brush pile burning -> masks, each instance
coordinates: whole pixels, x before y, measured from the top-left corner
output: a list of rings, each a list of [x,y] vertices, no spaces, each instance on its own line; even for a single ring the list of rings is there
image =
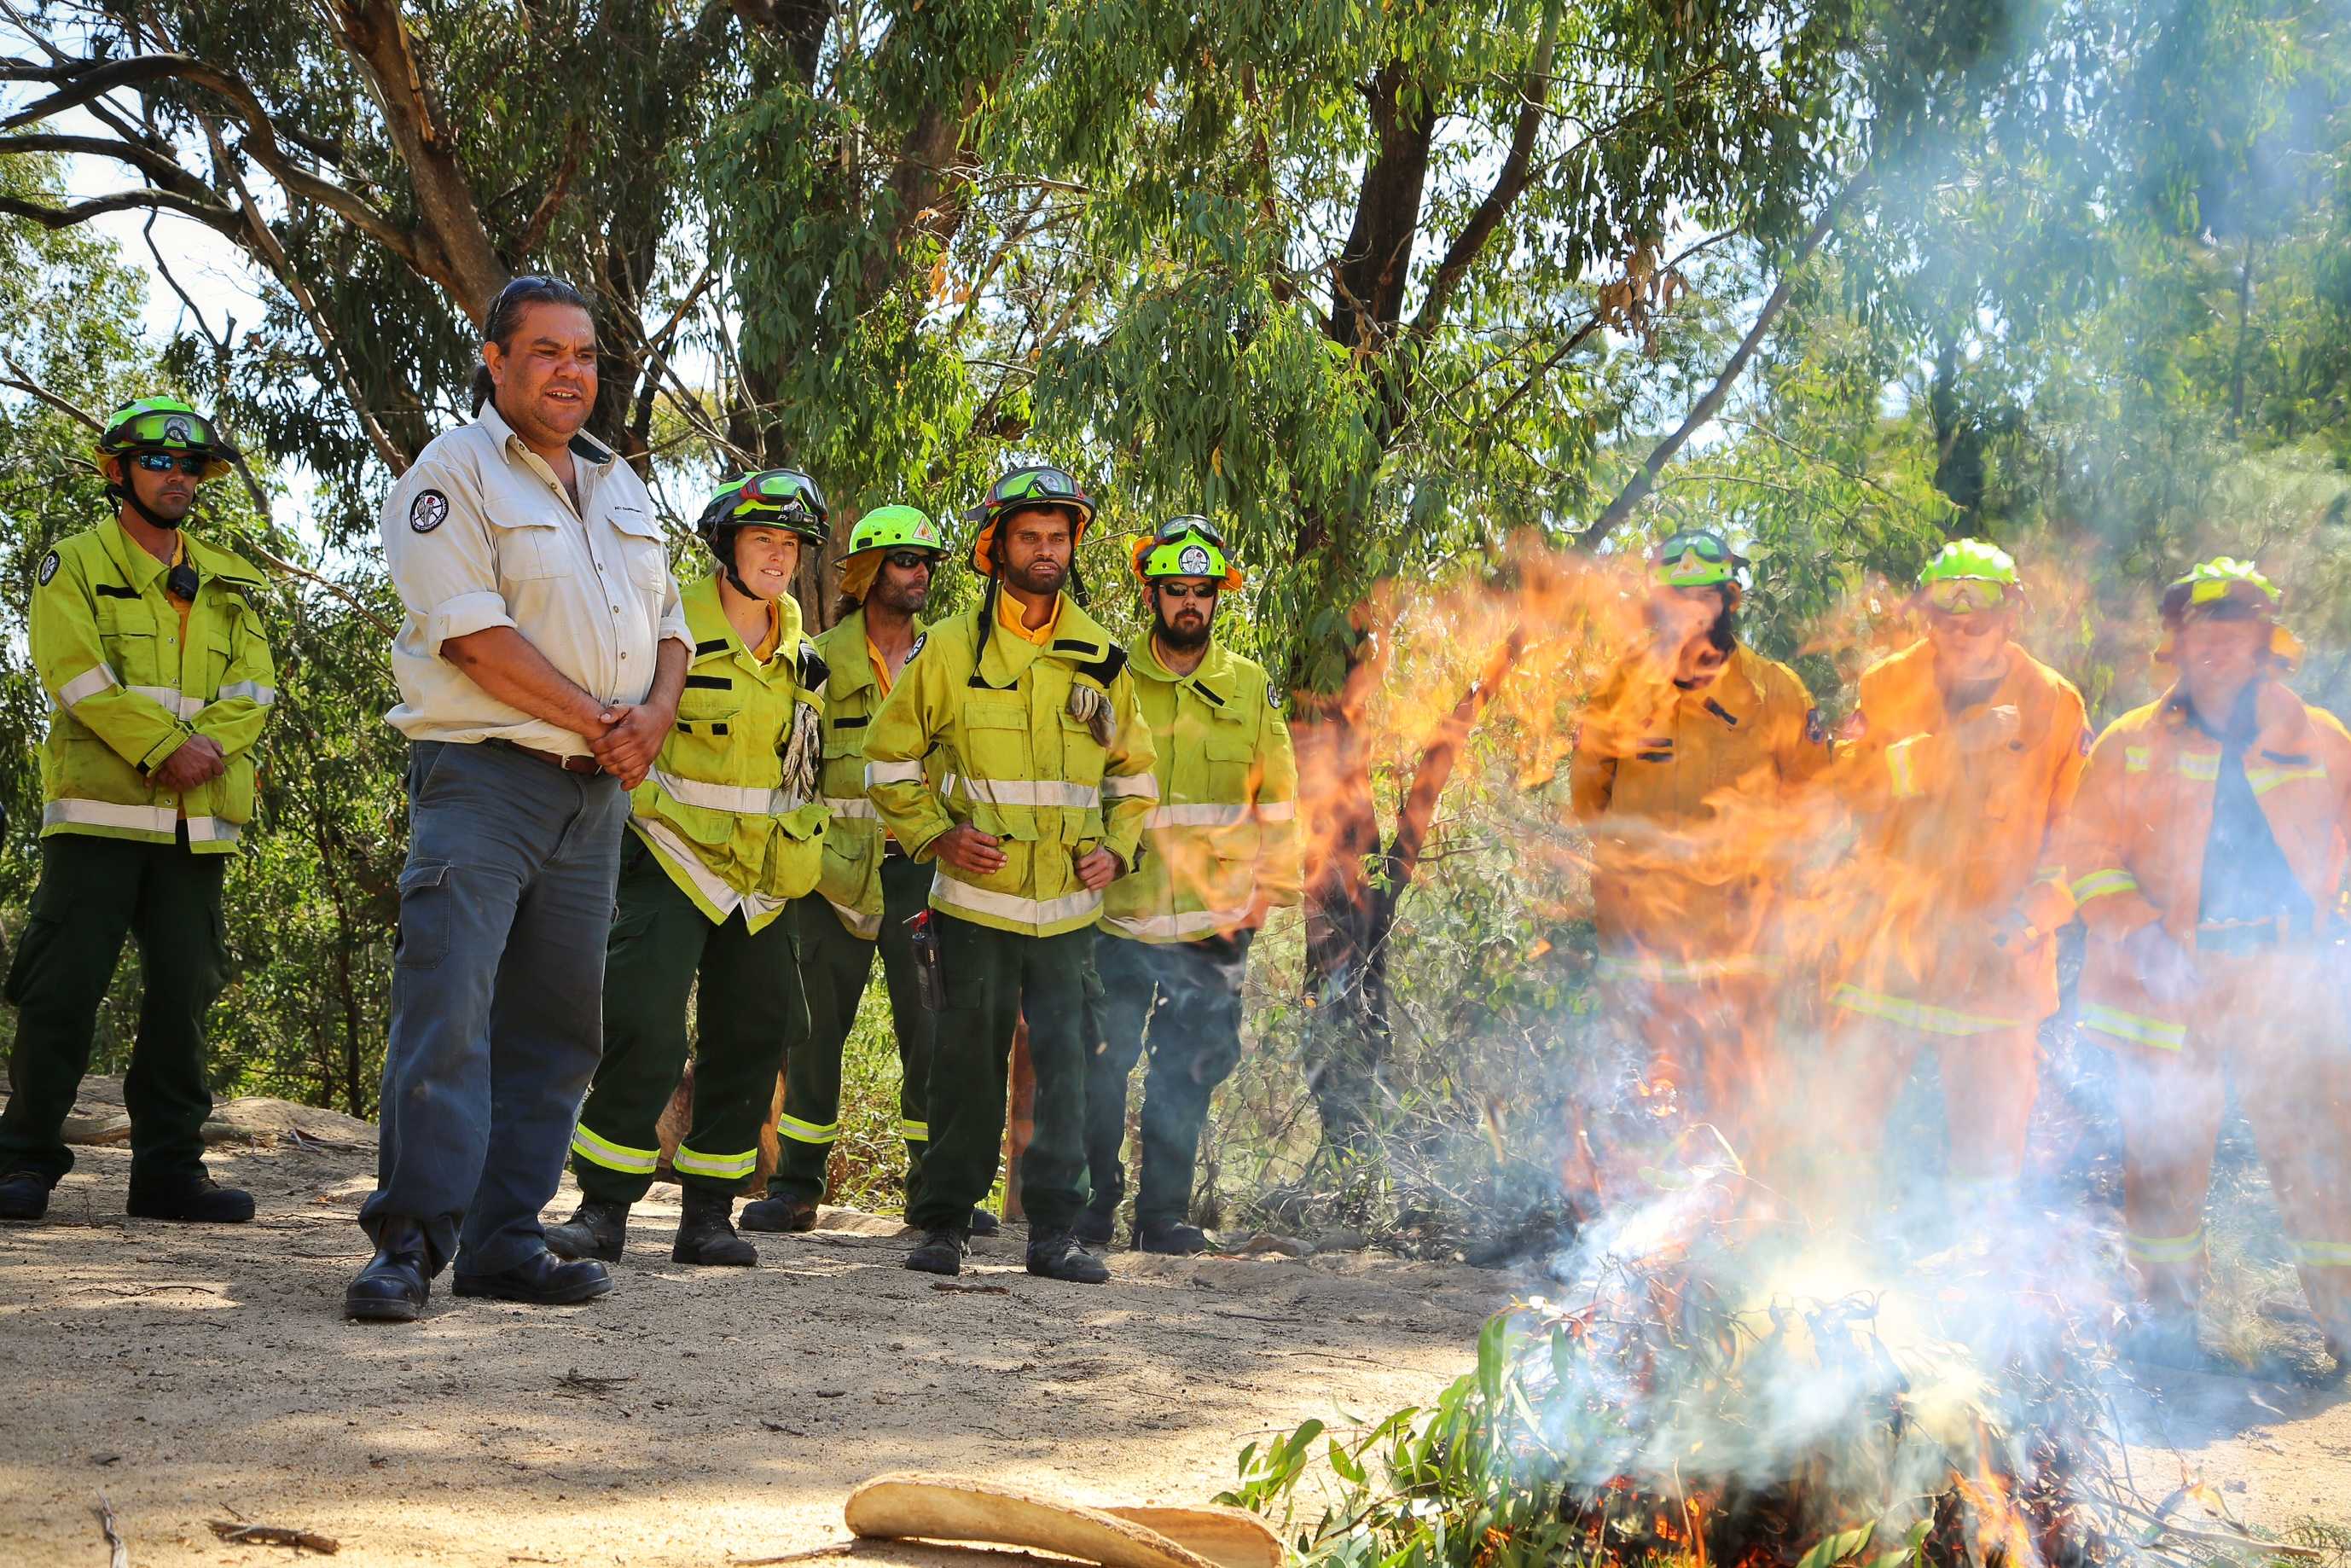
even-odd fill
[[[1693,1565],[1697,1568],[2200,1568],[2218,1563],[2337,1561],[2340,1552],[2257,1539],[2199,1484],[2149,1496],[2117,1437],[2114,1397],[2126,1389],[2107,1351],[2114,1309],[2096,1282],[2095,1234],[2059,1231],[2046,1215],[1927,1254],[1825,1233],[1786,1218],[1732,1166],[1695,1172],[1683,1188],[1593,1224],[1550,1269],[1556,1287],[1488,1323],[1476,1367],[1429,1409],[1403,1411],[1325,1453],[1346,1494],[1298,1540],[1305,1561],[1384,1568]],[[1265,1509],[1296,1487],[1324,1429],[1312,1423],[1280,1442],[1243,1454],[1244,1484],[1224,1500]]]

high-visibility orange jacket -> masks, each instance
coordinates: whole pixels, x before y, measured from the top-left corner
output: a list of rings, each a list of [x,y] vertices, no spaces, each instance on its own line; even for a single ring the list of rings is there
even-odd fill
[[[1841,748],[1834,773],[1838,792],[1856,820],[1861,895],[1875,914],[1855,927],[1865,936],[1844,967],[1835,1001],[1848,1009],[1946,1034],[2039,1021],[2057,1007],[2054,942],[2047,937],[2008,953],[1994,947],[1991,932],[2032,883],[2050,829],[2073,801],[2089,746],[2085,703],[2074,687],[2055,672],[2011,644],[2006,673],[1984,700],[1954,715],[1947,709],[1930,644],[1923,641],[1872,664],[1860,678],[1855,737]]]
[[[2156,921],[2192,953],[2195,946],[2221,745],[2193,724],[2177,686],[2161,699],[2121,716],[2096,740],[2074,807],[2053,839],[2044,871],[2023,901],[2028,919],[2047,929],[2077,914],[2091,936],[2081,988],[2085,1024],[2163,1049],[2179,1049],[2185,1018],[2147,998],[2120,945],[2133,931]],[[2284,685],[2270,680],[2257,695],[2257,735],[2243,757],[2247,778],[2284,858],[2322,918],[2340,912],[2344,895],[2346,821],[2351,821],[2351,734],[2330,714],[2309,706]]]
[[[1830,756],[1811,696],[1793,670],[1740,646],[1717,681],[1696,692],[1678,689],[1656,660],[1637,655],[1620,664],[1584,712],[1571,768],[1571,809],[1593,837],[1595,914],[1604,937],[1664,954],[1698,955],[1751,944],[1754,911],[1771,873],[1769,812],[1827,765]]]

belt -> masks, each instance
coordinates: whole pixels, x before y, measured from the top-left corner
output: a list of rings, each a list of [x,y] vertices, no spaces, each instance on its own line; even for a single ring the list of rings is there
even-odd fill
[[[572,774],[593,776],[602,773],[603,769],[591,755],[562,755],[502,739],[496,742],[509,749]]]

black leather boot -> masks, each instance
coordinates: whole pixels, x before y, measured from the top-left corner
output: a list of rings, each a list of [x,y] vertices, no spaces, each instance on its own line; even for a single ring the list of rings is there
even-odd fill
[[[739,1238],[731,1221],[732,1196],[687,1187],[684,1188],[683,1210],[672,1253],[674,1262],[701,1265],[749,1267],[758,1264],[758,1253],[753,1244]]]
[[[191,1174],[158,1181],[132,1182],[125,1208],[130,1217],[183,1222],[220,1224],[243,1223],[252,1219],[256,1206],[248,1191],[220,1186],[200,1167]]]
[[[632,1205],[583,1199],[569,1220],[545,1229],[545,1239],[549,1249],[565,1260],[592,1259],[608,1262],[619,1261],[622,1256],[627,1218]]]
[[[949,1276],[958,1275],[967,1247],[967,1239],[961,1228],[944,1227],[926,1230],[923,1241],[908,1255],[904,1265],[907,1269]]]
[[[345,1317],[363,1321],[406,1322],[420,1318],[428,1299],[429,1284],[423,1233],[415,1221],[402,1218],[387,1218],[377,1226],[377,1252],[346,1290]]]
[[[1047,1230],[1033,1236],[1027,1249],[1026,1268],[1033,1275],[1071,1282],[1097,1284],[1107,1281],[1110,1273],[1103,1260],[1084,1249],[1070,1230]]]
[[[0,1220],[32,1221],[40,1219],[45,1214],[48,1204],[51,1186],[47,1179],[34,1171],[16,1171],[0,1177]]]
[[[743,1229],[761,1232],[795,1233],[813,1230],[818,1221],[818,1205],[800,1198],[778,1195],[756,1200],[745,1206],[738,1220]]]

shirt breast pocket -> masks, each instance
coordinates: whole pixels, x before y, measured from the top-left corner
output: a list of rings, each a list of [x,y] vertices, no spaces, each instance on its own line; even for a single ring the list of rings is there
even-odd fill
[[[622,541],[622,569],[633,587],[651,597],[656,610],[665,597],[670,580],[670,570],[665,549],[657,538],[644,538],[622,532],[620,536]]]
[[[125,684],[139,685],[157,684],[165,674],[164,664],[159,652],[157,618],[152,608],[141,599],[124,599],[103,596],[98,598],[95,620],[107,659]]]
[[[498,577],[507,583],[539,583],[570,574],[572,564],[560,528],[550,523],[536,521],[510,525],[494,520],[491,531]]]
[[[1249,777],[1254,749],[1249,737],[1240,733],[1238,725],[1219,725],[1210,730],[1204,742],[1210,801],[1230,804],[1245,803],[1249,798]]]

